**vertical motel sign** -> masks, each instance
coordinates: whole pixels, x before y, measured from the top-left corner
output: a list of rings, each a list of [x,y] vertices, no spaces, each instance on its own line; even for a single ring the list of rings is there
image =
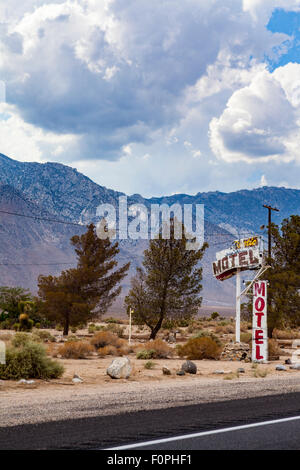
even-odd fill
[[[252,340],[252,362],[266,362],[268,359],[268,346],[267,323],[267,281],[255,281],[253,285],[253,317]]]

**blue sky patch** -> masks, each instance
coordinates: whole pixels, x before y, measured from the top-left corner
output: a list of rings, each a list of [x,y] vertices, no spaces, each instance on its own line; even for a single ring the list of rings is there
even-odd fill
[[[274,57],[266,59],[269,65],[270,70],[273,71],[278,67],[283,66],[290,62],[295,62],[300,63],[300,12],[291,12],[280,9],[275,9],[266,28],[274,33],[284,33],[291,37],[285,41],[279,46],[273,49]]]

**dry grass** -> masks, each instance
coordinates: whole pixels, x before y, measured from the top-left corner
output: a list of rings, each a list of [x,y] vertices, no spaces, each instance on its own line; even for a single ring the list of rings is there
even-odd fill
[[[136,346],[132,345],[129,346],[126,340],[120,338],[114,334],[109,331],[101,331],[94,335],[94,336],[91,340],[91,344],[97,351],[100,357],[104,357],[107,355],[115,355],[122,356],[127,355],[135,351]]]
[[[1,332],[0,335],[0,340],[6,342],[12,341],[11,340],[13,336],[13,333],[3,332],[5,333]]]
[[[268,342],[268,352],[269,358],[276,356],[279,356],[283,354],[283,353],[278,344],[276,340],[274,339],[269,339]]]
[[[102,331],[97,333],[96,333],[91,340],[91,345],[95,347],[97,350],[101,348],[103,348],[107,346],[113,346],[117,348],[121,348],[124,344],[124,340],[121,339],[110,331]]]
[[[58,352],[63,358],[68,359],[84,359],[93,353],[94,349],[92,345],[86,341],[68,341],[63,344],[63,345],[59,347]]]
[[[159,338],[152,341],[150,341],[144,344],[142,349],[146,351],[154,351],[153,358],[168,358],[168,357],[173,355],[174,354],[174,350],[164,341]]]
[[[253,371],[253,377],[258,378],[265,378],[268,374],[269,373],[268,369],[264,368],[256,367]]]
[[[177,348],[178,353],[180,357],[185,357],[190,360],[213,359],[219,359],[220,355],[221,349],[217,343],[210,337],[201,337],[199,338],[192,338],[183,346],[179,345]]]
[[[235,330],[234,326],[230,325],[227,325],[223,326],[220,325],[216,327],[215,328],[214,330],[216,334],[234,334]]]
[[[97,352],[98,352],[99,357],[104,357],[110,355],[114,356],[118,355],[118,351],[116,347],[111,345],[107,345],[109,346],[106,346],[99,348]]]
[[[300,333],[296,330],[281,330],[275,329],[273,332],[273,338],[276,339],[288,340],[291,339],[299,339],[300,337]]]

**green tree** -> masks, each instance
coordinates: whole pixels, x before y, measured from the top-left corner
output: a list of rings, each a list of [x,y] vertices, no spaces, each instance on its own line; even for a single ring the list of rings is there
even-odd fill
[[[271,259],[266,259],[266,263],[271,267],[264,273],[264,279],[269,281],[267,294],[268,302],[267,322],[268,324],[268,337],[271,338],[274,329],[287,326],[294,327],[300,326],[300,225],[300,216],[293,215],[282,221],[281,228],[273,224],[272,227],[272,238],[273,242]],[[242,318],[248,321],[252,319],[252,296],[250,292],[248,296],[248,302],[242,303]]]
[[[133,318],[136,323],[144,323],[151,329],[150,339],[154,339],[162,326],[164,320],[173,319],[189,319],[196,315],[203,299],[199,295],[202,289],[202,269],[199,264],[208,245],[204,244],[200,250],[186,250],[187,239],[184,233],[184,227],[182,226],[183,237],[177,240],[174,235],[174,223],[172,219],[170,230],[170,239],[163,239],[161,230],[156,239],[150,241],[149,247],[144,253],[143,268],[137,268],[136,274],[131,281],[131,289],[125,300],[125,306],[131,306],[134,310]]]
[[[300,216],[296,215],[292,215],[287,219],[282,220],[281,229],[274,225],[272,227],[272,237],[273,241],[272,254],[272,259],[266,261],[271,267],[266,273],[266,277],[269,281],[268,294],[268,336],[272,337],[273,329],[287,325],[297,328],[300,324],[300,228]]]
[[[117,242],[111,243],[109,238],[101,239],[97,237],[95,227],[92,223],[84,235],[71,237],[71,244],[74,246],[78,261],[77,268],[63,271],[59,277],[49,276],[40,276],[38,281],[39,295],[43,312],[49,320],[55,320],[64,324],[64,335],[68,335],[70,326],[75,326],[102,315],[120,293],[121,289],[119,285],[122,279],[126,276],[130,262],[118,269],[115,258],[119,251]]]
[[[2,310],[1,317],[2,321],[7,318],[17,321],[19,316],[21,312],[20,307],[21,302],[32,302],[32,296],[29,290],[25,289],[21,287],[12,287],[4,286],[0,288],[0,309]]]
[[[218,312],[213,312],[211,315],[211,319],[214,320],[218,319],[220,316]]]

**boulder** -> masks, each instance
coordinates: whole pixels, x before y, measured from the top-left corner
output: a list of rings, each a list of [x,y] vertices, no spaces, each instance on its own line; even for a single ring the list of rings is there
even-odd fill
[[[35,381],[33,380],[20,379],[17,383],[17,384],[24,385],[31,385],[35,383]]]
[[[72,381],[74,383],[83,383],[83,379],[79,376],[80,375],[74,374]]]
[[[171,333],[168,335],[167,342],[172,343],[176,343],[176,338],[175,334],[171,334]]]
[[[300,370],[300,364],[298,363],[292,365],[291,364],[290,369],[299,370]]]
[[[176,375],[180,376],[184,376],[185,374],[186,373],[182,370],[180,370],[176,372]]]
[[[162,369],[163,374],[166,375],[171,375],[171,372],[169,368],[165,366],[163,366]]]
[[[239,373],[245,373],[245,369],[243,368],[238,368],[237,371]]]
[[[277,367],[276,365],[276,370],[279,371],[285,371],[288,369],[283,365],[278,365]]]
[[[130,361],[127,357],[121,357],[114,359],[110,365],[107,369],[107,376],[108,374],[111,378],[118,379],[123,378],[128,379],[130,376],[132,369]]]
[[[196,364],[189,360],[186,360],[182,365],[181,370],[182,370],[186,373],[192,374],[196,374],[197,372],[197,368]]]

